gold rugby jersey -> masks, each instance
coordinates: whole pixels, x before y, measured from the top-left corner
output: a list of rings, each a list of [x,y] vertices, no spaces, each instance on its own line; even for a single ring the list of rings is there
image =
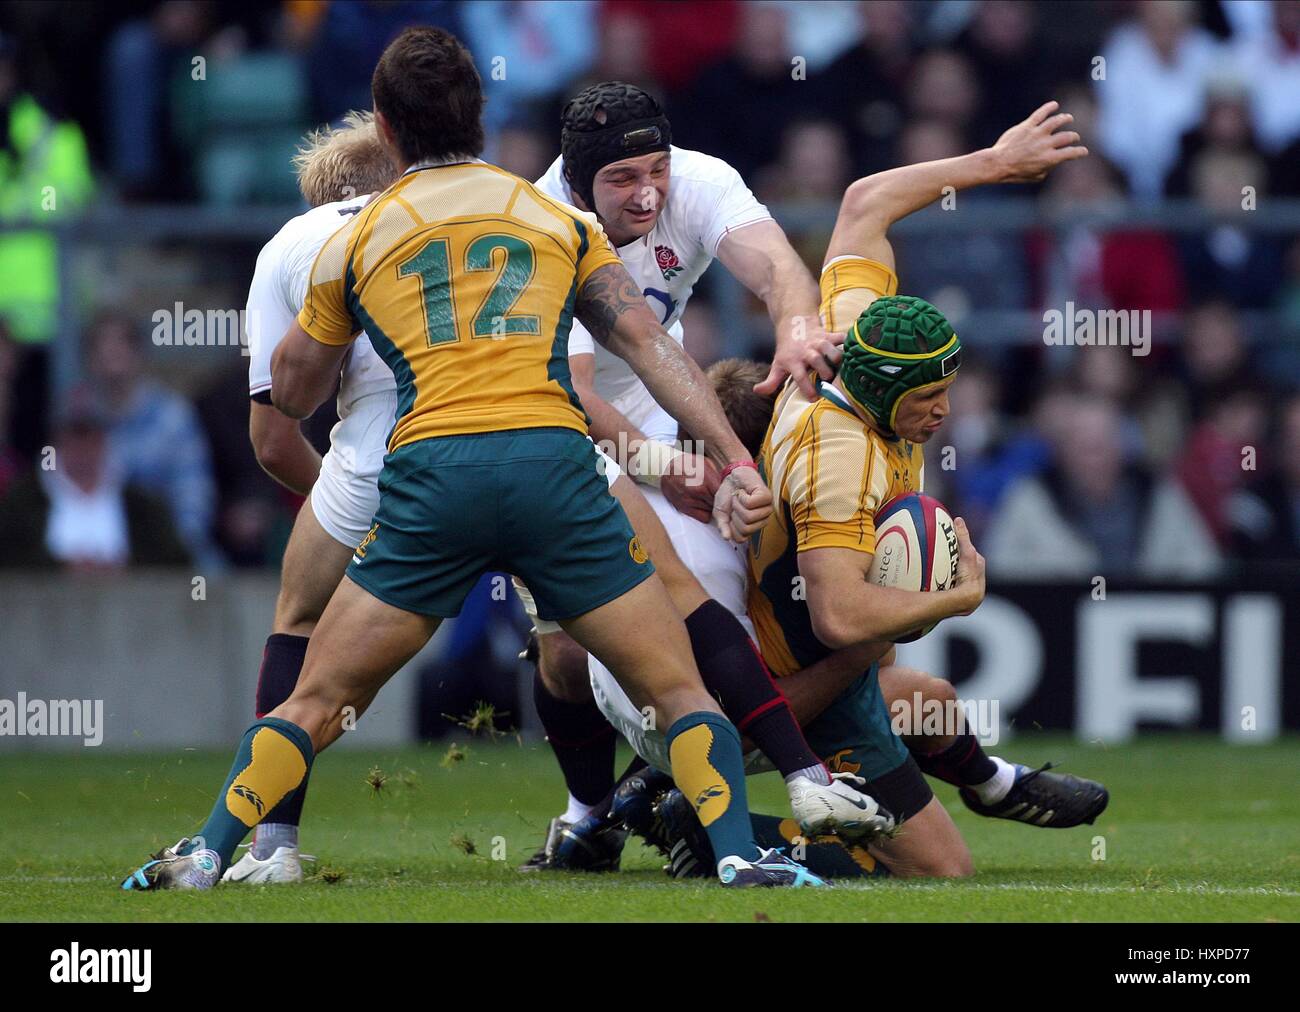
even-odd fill
[[[566,348],[577,292],[595,270],[620,262],[594,217],[553,199],[523,179],[480,161],[412,169],[330,238],[317,256],[299,323],[311,337],[328,345],[347,344],[363,328],[398,380],[399,405],[388,449],[433,437],[519,428],[562,427],[587,432],[587,419],[572,388]]]
[[[865,308],[878,297],[896,295],[898,290],[898,279],[892,270],[880,262],[863,257],[846,255],[837,257],[824,267],[820,279],[820,314],[825,328],[832,333],[846,333]]]
[[[762,655],[776,676],[787,676],[833,652],[815,637],[798,567],[798,552],[834,546],[874,555],[876,540],[874,517],[879,507],[904,491],[922,491],[924,460],[921,446],[896,437],[882,437],[854,414],[843,394],[828,384],[821,384],[818,396],[811,401],[789,382],[780,396],[759,459],[760,470],[772,490],[776,507],[769,523],[751,538],[748,553],[748,611],[756,630]]]

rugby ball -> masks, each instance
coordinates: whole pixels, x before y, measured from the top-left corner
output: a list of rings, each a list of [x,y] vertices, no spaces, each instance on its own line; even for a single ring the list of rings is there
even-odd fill
[[[958,542],[952,516],[942,504],[932,497],[917,493],[905,493],[883,504],[875,514],[876,548],[867,578],[878,585],[912,591],[932,591],[949,589],[955,580],[958,556]],[[898,638],[897,642],[911,642],[930,632],[931,626]]]

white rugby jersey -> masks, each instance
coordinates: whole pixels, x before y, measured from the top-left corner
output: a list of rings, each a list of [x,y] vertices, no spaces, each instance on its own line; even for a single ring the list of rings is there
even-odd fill
[[[615,249],[664,326],[680,344],[684,339],[680,318],[694,286],[715,257],[721,240],[731,231],[753,223],[771,219],[769,211],[754,196],[737,171],[724,161],[703,153],[672,146],[668,197],[651,233]],[[595,391],[649,437],[670,442],[677,437],[677,423],[658,405],[627,363],[595,342],[584,326],[575,318],[569,340],[569,354],[595,354]],[[545,193],[572,204],[572,193],[564,178],[562,160],[558,157],[536,185]]]
[[[296,318],[306,296],[312,266],[323,244],[369,202],[370,194],[357,198],[320,205],[288,221],[260,252],[248,297],[246,325],[250,356],[249,371],[249,395],[269,392],[271,385],[271,361],[274,350]],[[397,389],[394,375],[363,334],[354,341],[343,366],[337,402],[338,415],[345,418],[357,400],[370,393]]]

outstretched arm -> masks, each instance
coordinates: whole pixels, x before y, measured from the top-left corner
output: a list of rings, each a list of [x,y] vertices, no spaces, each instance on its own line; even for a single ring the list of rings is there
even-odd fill
[[[1060,105],[1054,101],[1043,104],[1029,118],[1007,130],[992,147],[961,156],[896,168],[859,179],[847,188],[826,255],[827,262],[837,256],[854,255],[877,261],[893,270],[896,262],[886,234],[891,225],[943,196],[949,186],[954,191],[987,184],[1033,182],[1043,179],[1054,166],[1089,154],[1075,131],[1063,129],[1073,121],[1072,114],[1056,112]]]
[[[776,222],[769,219],[747,225],[727,234],[718,247],[718,258],[731,274],[764,302],[775,328],[776,344],[772,365],[767,377],[754,388],[760,394],[775,394],[787,376],[792,377],[808,397],[815,394],[813,383],[816,374],[826,381],[832,379],[841,354],[842,334],[832,334],[824,330],[818,313],[819,295],[817,283]]]
[[[780,680],[778,684],[786,696],[798,722],[805,727],[813,721],[859,677],[876,661],[882,661],[893,649],[893,644],[887,641],[873,641],[836,651],[827,657]]]
[[[624,415],[595,391],[595,363],[593,353],[570,354],[569,363],[574,389],[590,419],[589,433],[598,445],[610,452],[633,480],[659,488],[675,509],[703,523],[710,523],[714,498],[719,485],[719,468],[711,461],[665,443],[651,440]]]
[[[748,461],[749,454],[730,426],[710,383],[695,362],[659,323],[622,263],[611,263],[594,271],[579,290],[575,313],[596,340],[629,363],[657,402],[704,444],[706,453],[720,467]],[[742,541],[764,524],[772,511],[772,495],[751,465],[733,468],[718,490],[713,515],[725,537]]]

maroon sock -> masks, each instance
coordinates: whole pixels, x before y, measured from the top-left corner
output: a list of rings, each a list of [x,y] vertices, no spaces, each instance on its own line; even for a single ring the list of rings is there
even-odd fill
[[[696,662],[706,687],[718,700],[724,712],[743,735],[748,735],[785,776],[822,764],[806,741],[786,698],[777,686],[753,643],[736,617],[715,600],[708,600],[687,618],[686,623]]]
[[[923,772],[951,784],[961,787],[983,783],[996,775],[998,767],[984,752],[978,741],[963,723],[963,730],[949,747],[937,753],[923,754],[911,748],[912,755]]]
[[[617,737],[616,733],[594,701],[574,703],[559,699],[547,689],[539,673],[534,674],[534,701],[548,740],[562,771],[569,794],[585,805],[596,806],[614,789],[614,766]]]
[[[309,641],[309,637],[284,634],[271,634],[266,642],[256,690],[255,715],[259,719],[274,710],[289,698],[300,675]]]

